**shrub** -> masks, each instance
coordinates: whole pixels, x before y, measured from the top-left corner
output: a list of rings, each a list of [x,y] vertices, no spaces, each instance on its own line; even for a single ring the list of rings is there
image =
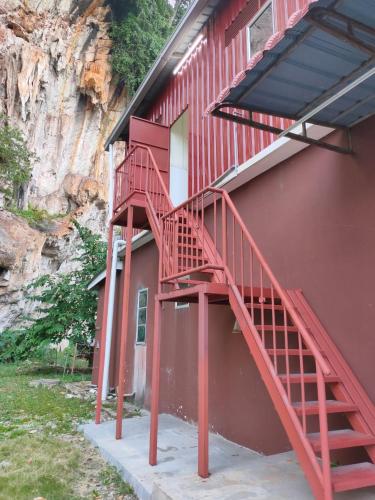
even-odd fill
[[[95,335],[96,310],[97,306],[97,292],[93,290],[87,290],[87,286],[94,276],[105,267],[106,255],[106,244],[88,229],[81,226],[75,221],[74,223],[82,240],[78,248],[78,256],[74,260],[80,264],[78,269],[65,274],[45,275],[38,278],[27,287],[28,293],[28,300],[36,304],[33,317],[24,318],[26,326],[19,329],[10,329],[0,334],[0,361],[14,361],[28,358],[36,353],[40,347],[47,343],[58,343],[67,338],[73,344],[88,346],[92,341]]]

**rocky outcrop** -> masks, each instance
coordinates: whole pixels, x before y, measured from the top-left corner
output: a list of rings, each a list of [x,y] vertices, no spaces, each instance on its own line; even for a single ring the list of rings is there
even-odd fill
[[[20,196],[19,205],[24,207],[31,205],[55,214],[74,214],[80,222],[87,225],[96,232],[103,233],[106,219],[108,160],[103,148],[105,140],[126,104],[126,96],[112,75],[110,57],[111,41],[108,35],[110,12],[105,0],[0,0],[0,112],[6,115],[11,123],[19,127],[26,137],[29,147],[36,155],[31,179]],[[21,285],[44,272],[55,272],[69,269],[69,258],[74,251],[75,237],[68,217],[66,223],[50,224],[34,229],[3,210],[0,219],[0,331],[11,324],[19,309],[17,300],[22,302]],[[10,231],[9,220],[18,228],[17,232]],[[28,247],[27,253],[20,255],[16,249]]]

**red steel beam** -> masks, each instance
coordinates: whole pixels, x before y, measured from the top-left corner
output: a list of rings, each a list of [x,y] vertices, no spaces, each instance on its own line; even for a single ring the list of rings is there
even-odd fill
[[[209,477],[208,462],[209,437],[208,428],[208,295],[202,292],[199,293],[198,318],[198,473],[200,477],[205,478]]]
[[[122,423],[124,399],[125,387],[125,376],[126,354],[129,319],[129,300],[130,282],[131,262],[133,223],[133,206],[131,205],[128,209],[128,213],[126,233],[126,248],[125,259],[124,282],[122,301],[122,312],[120,336],[120,350],[119,373],[118,384],[117,405],[116,428],[116,439],[121,439],[122,435]]]
[[[102,398],[103,378],[105,354],[105,350],[107,330],[108,307],[111,276],[111,271],[113,247],[113,224],[110,223],[108,231],[107,260],[106,258],[106,275],[104,299],[104,305],[101,328],[100,343],[98,378],[97,399],[95,420],[96,424],[100,424],[101,420]]]
[[[161,329],[161,315],[162,303],[156,295],[155,300],[154,326],[152,371],[152,381],[151,404],[151,413],[150,436],[149,461],[150,465],[157,465],[157,449],[158,427],[159,400],[160,386],[160,351]]]

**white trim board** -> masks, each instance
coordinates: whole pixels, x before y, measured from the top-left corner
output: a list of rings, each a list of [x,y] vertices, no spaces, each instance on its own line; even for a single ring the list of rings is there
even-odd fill
[[[283,137],[276,140],[266,148],[236,168],[223,175],[218,182],[213,184],[216,188],[224,188],[229,192],[231,192],[247,183],[251,180],[310,146],[311,145],[288,138]],[[309,132],[309,137],[318,140],[323,138],[333,132],[333,129],[321,126],[311,124],[307,124],[306,130]],[[295,133],[302,133],[302,126],[300,126]]]

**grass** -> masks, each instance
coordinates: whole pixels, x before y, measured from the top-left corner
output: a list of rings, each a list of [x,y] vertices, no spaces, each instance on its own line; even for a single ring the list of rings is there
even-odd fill
[[[60,443],[57,450],[56,440],[51,437],[29,435],[16,437],[0,443],[0,455],[4,464],[0,473],[0,499],[32,499],[39,496],[50,500],[71,499],[80,498],[75,495],[73,486],[76,480],[80,462],[80,456],[79,449],[72,446],[68,443]]]
[[[0,441],[10,435],[17,435],[24,434],[33,430],[43,429],[44,433],[57,435],[61,433],[73,432],[78,424],[92,418],[93,406],[90,402],[77,399],[66,399],[64,391],[58,386],[51,388],[40,387],[30,388],[29,383],[32,379],[38,377],[18,373],[16,365],[5,365],[0,368],[0,406],[2,410],[0,416],[0,429],[4,426],[8,430],[0,434]],[[85,380],[89,376],[78,375],[65,375],[62,381],[67,382]],[[50,371],[47,378],[59,378],[58,374]]]
[[[38,387],[30,387],[29,382],[40,377],[40,372],[33,373],[29,370],[21,370],[15,365],[0,365],[0,500],[31,500],[37,497],[42,497],[47,500],[70,500],[107,498],[103,492],[110,492],[126,498],[135,498],[129,485],[123,482],[116,469],[108,466],[93,447],[87,443],[77,429],[78,424],[93,418],[94,406],[91,401],[73,398],[67,400],[63,383],[52,388]],[[57,378],[65,383],[89,379],[87,375],[76,374],[63,376],[53,370],[43,374],[43,378]]]

